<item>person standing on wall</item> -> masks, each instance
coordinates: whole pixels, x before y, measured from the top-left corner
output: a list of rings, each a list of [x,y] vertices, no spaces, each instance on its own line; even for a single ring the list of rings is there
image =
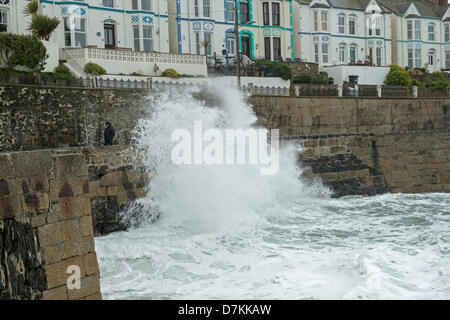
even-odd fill
[[[104,145],[107,146],[112,146],[113,144],[113,139],[115,135],[115,129],[111,126],[110,122],[106,122],[106,127],[104,131],[104,141],[105,139]]]

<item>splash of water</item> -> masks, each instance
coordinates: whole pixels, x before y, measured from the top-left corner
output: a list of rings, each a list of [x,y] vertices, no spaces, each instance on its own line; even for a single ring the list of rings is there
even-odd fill
[[[218,82],[207,82],[205,86],[177,92],[165,92],[153,97],[149,104],[152,109],[150,118],[139,119],[135,134],[138,145],[145,151],[144,158],[151,176],[148,197],[137,202],[142,208],[144,220],[151,220],[149,216],[160,214],[163,221],[180,225],[190,224],[192,228],[203,229],[215,229],[224,226],[233,226],[261,219],[269,209],[281,202],[307,200],[320,190],[322,194],[328,192],[322,187],[313,188],[305,186],[299,179],[301,172],[296,159],[298,149],[292,145],[284,145],[280,151],[280,171],[275,176],[261,176],[259,165],[209,165],[205,164],[193,165],[175,165],[171,159],[171,151],[174,146],[170,136],[174,130],[184,128],[193,134],[194,122],[201,121],[204,129],[241,129],[246,130],[255,127],[256,117],[250,105],[245,102],[246,98],[237,89]],[[200,92],[207,99],[202,101],[197,98]]]

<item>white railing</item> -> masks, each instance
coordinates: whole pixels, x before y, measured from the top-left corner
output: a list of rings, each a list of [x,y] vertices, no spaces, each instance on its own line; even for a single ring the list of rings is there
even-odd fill
[[[178,54],[154,52],[149,52],[126,50],[119,50],[96,48],[65,48],[63,51],[63,55],[66,60],[71,59],[96,59],[110,61],[130,62],[162,63],[185,64],[204,64],[206,60],[206,56],[187,54]]]

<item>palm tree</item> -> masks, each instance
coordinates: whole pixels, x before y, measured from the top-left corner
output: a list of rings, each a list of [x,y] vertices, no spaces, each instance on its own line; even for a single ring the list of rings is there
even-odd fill
[[[27,6],[24,8],[23,12],[25,16],[32,16],[31,24],[28,29],[35,35],[42,40],[48,41],[50,37],[53,32],[58,26],[60,22],[57,18],[51,18],[47,16],[38,13],[39,8],[39,4],[37,0],[34,0],[29,2]]]

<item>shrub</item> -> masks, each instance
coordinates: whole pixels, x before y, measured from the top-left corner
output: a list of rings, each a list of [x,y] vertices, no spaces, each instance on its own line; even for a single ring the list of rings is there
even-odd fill
[[[17,66],[23,66],[33,71],[35,75],[39,78],[39,75],[45,66],[48,57],[46,49],[44,45],[36,36],[24,35],[19,35],[8,33],[0,33],[0,55],[8,70],[11,71]]]
[[[91,62],[87,62],[85,66],[83,71],[87,74],[93,76],[98,76],[103,75],[107,73],[105,69],[99,65],[95,63]]]
[[[391,65],[390,67],[390,71],[386,77],[385,82],[386,85],[388,85],[411,86],[412,81],[410,75],[406,70],[401,67],[397,65]]]
[[[448,86],[448,82],[446,81],[439,80],[437,81],[433,81],[426,83],[426,87],[432,89],[432,90],[436,90],[445,91],[446,90]]]
[[[70,70],[66,65],[62,64],[61,64],[54,68],[54,73],[58,75],[71,75],[71,71]]]
[[[293,80],[293,83],[311,83],[312,80],[312,76],[309,74],[306,74],[302,75],[296,75]]]
[[[260,67],[264,66],[266,69],[268,74],[270,73],[274,75],[275,76],[280,77],[284,80],[288,80],[292,79],[292,72],[290,68],[285,64],[281,63],[277,61],[272,61],[264,59],[259,59],[261,60],[256,60],[255,66]]]
[[[165,77],[174,78],[178,78],[180,77],[178,73],[175,69],[169,68],[167,69],[165,69],[161,74],[161,76]]]

